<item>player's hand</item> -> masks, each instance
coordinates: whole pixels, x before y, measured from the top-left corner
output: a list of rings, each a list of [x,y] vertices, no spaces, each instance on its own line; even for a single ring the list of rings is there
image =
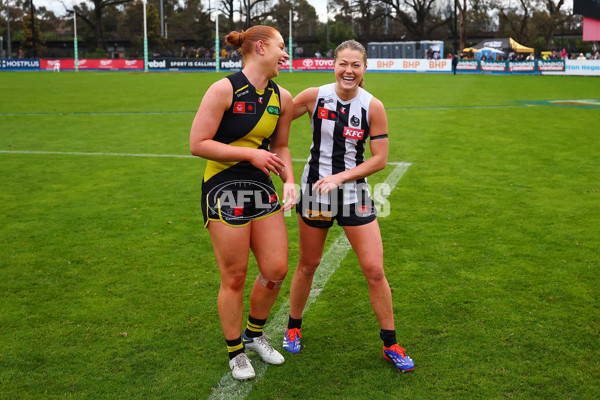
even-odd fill
[[[312,189],[316,191],[317,194],[321,195],[325,195],[332,191],[340,186],[343,182],[339,176],[335,175],[330,175],[319,180],[314,184]]]
[[[253,165],[264,172],[269,177],[271,172],[279,176],[283,172],[285,167],[285,163],[275,154],[265,150],[258,149],[253,152],[251,157],[249,161]]]
[[[282,211],[287,211],[292,209],[296,203],[297,199],[297,194],[296,185],[293,183],[284,183],[282,192],[283,204]]]

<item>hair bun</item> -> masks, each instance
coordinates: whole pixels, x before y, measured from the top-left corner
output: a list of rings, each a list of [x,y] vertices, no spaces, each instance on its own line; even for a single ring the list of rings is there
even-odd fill
[[[243,30],[242,32],[232,31],[227,36],[225,40],[227,44],[231,46],[236,48],[240,48],[242,45],[245,37],[245,33]]]

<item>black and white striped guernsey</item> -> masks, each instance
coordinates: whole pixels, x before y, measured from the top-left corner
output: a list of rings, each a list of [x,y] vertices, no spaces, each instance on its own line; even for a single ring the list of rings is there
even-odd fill
[[[335,92],[335,82],[320,87],[311,119],[313,138],[310,154],[302,176],[302,187],[310,186],[320,179],[335,174],[354,168],[364,162],[365,145],[370,132],[369,121],[369,106],[373,96],[360,87],[357,96],[348,101],[342,101]],[[346,182],[343,186],[343,204],[357,203],[356,184],[366,184],[366,177],[356,181]],[[318,196],[318,202],[327,204],[331,203],[328,196]],[[359,185],[363,187],[367,185]]]

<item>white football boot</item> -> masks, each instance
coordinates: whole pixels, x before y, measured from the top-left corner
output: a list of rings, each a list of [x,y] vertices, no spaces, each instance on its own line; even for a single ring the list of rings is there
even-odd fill
[[[229,361],[229,366],[232,372],[232,376],[236,379],[240,380],[244,380],[253,379],[255,376],[255,372],[253,368],[249,359],[245,353],[240,353]]]
[[[269,344],[265,336],[263,335],[255,338],[251,338],[247,337],[244,332],[242,336],[242,342],[246,350],[250,350],[255,352],[261,357],[263,361],[269,364],[278,365],[283,364],[285,360],[283,356]]]

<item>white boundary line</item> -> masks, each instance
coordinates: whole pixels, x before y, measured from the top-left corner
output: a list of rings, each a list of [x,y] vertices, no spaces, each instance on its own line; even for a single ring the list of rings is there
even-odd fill
[[[340,265],[341,261],[345,258],[351,247],[343,231],[324,255],[313,279],[312,287],[305,308],[305,312],[319,296],[329,279]],[[224,375],[207,400],[240,400],[245,399],[252,388],[252,384],[261,379],[269,365],[261,361],[253,363],[256,375],[254,381],[242,382],[234,379],[229,371]],[[283,339],[283,331],[286,326],[289,312],[289,303],[285,302],[277,312],[270,317],[270,322],[265,329],[265,335],[280,343]],[[385,184],[389,185],[391,193],[411,164],[402,162],[390,163],[396,166],[385,180]]]
[[[18,150],[0,150],[0,154],[16,154],[61,155],[93,156],[105,156],[128,157],[145,157],[168,158],[200,158],[192,155],[160,154],[147,154],[123,153],[101,152],[71,152],[49,151],[40,151]],[[388,162],[387,165],[400,165],[406,163],[398,162]],[[306,162],[308,159],[292,159],[293,162]]]

